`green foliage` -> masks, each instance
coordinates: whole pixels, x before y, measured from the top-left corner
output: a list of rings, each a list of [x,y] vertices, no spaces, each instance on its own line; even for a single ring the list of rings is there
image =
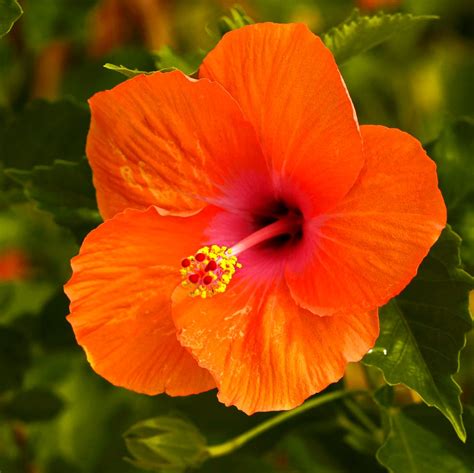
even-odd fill
[[[421,16],[400,13],[392,14],[387,14],[380,12],[373,16],[364,16],[360,15],[359,11],[355,10],[344,22],[330,30],[322,36],[323,41],[327,47],[331,50],[338,64],[342,64],[352,58],[372,48],[396,35],[398,35],[414,27],[425,24],[428,21],[437,19],[437,17],[425,15]]]
[[[154,62],[152,53],[137,47],[128,46],[118,48],[109,52],[103,57],[74,62],[65,72],[65,75],[61,85],[61,93],[65,96],[71,96],[80,101],[85,102],[95,93],[101,91],[113,88],[124,80],[123,74],[114,73],[103,67],[105,63],[116,65],[118,64],[133,65],[132,69],[136,69],[140,71],[150,71],[154,70]]]
[[[34,165],[51,165],[57,159],[76,161],[84,155],[85,142],[89,124],[89,113],[86,107],[69,100],[64,100],[52,103],[42,100],[37,100],[27,105],[24,109],[17,113],[6,117],[5,126],[0,129],[0,161],[6,169],[30,170]]]
[[[249,17],[245,11],[242,7],[236,5],[230,9],[230,15],[223,16],[218,20],[217,25],[218,31],[221,36],[230,31],[235,30],[244,26],[249,25],[254,23],[253,19]]]
[[[35,50],[39,50],[46,45],[55,40],[71,41],[76,43],[80,43],[84,40],[88,30],[89,15],[98,2],[97,0],[75,0],[33,1],[28,2],[25,12],[23,23],[25,41],[30,49]]]
[[[387,382],[392,385],[401,383],[418,392],[427,404],[438,408],[450,421],[461,439],[465,440],[466,435],[462,422],[462,409],[459,397],[461,390],[451,376],[459,370],[459,354],[465,344],[466,333],[470,330],[472,325],[468,310],[469,290],[474,289],[474,279],[462,269],[459,253],[461,239],[448,227],[443,232],[438,241],[420,267],[417,276],[405,290],[381,310],[381,332],[376,345],[364,359],[364,363],[378,367],[382,371]]]
[[[374,401],[381,407],[389,407],[393,405],[394,397],[394,388],[389,385],[384,385],[379,388],[373,393]]]
[[[449,218],[457,221],[460,213],[464,213],[468,203],[473,201],[474,195],[474,119],[466,117],[451,121],[447,124],[436,141],[427,146],[427,150],[431,158],[436,161],[438,170],[440,187],[447,205]]]
[[[474,408],[466,406],[464,420],[468,433],[468,443],[464,444],[450,435],[447,422],[433,410],[421,405],[413,405],[400,410],[392,409],[389,414],[390,432],[385,442],[376,455],[378,459],[391,473],[472,473],[474,466]]]
[[[48,420],[54,417],[60,412],[63,407],[63,402],[57,395],[47,390],[39,388],[34,388],[29,390],[21,391],[14,396],[2,405],[0,405],[0,412],[8,418],[27,422]]]
[[[469,265],[469,269],[474,269],[474,210],[471,205],[474,200],[474,119],[466,117],[450,121],[436,140],[427,146],[428,153],[437,163],[439,178],[439,184],[446,202],[448,210],[448,220],[461,235],[465,243],[462,250],[463,258]]]
[[[345,470],[339,459],[335,456],[333,456],[321,445],[300,434],[294,433],[285,437],[278,447],[288,456],[289,463],[300,473],[337,473]]]
[[[189,75],[196,71],[204,55],[223,34],[253,22],[238,6],[223,18],[216,1],[175,0],[169,9],[166,2],[137,2],[137,8],[95,0],[24,1],[25,13],[14,32],[0,41],[0,107],[0,155],[0,250],[17,249],[25,253],[29,273],[20,280],[0,282],[0,470],[15,473],[38,471],[50,473],[136,473],[136,466],[177,473],[191,464],[204,473],[284,472],[461,473],[473,470],[473,420],[472,331],[457,381],[462,384],[467,445],[458,441],[446,416],[464,439],[458,387],[451,377],[458,371],[458,357],[471,324],[467,312],[467,295],[473,280],[465,271],[474,271],[474,165],[474,122],[470,117],[449,121],[435,141],[446,110],[455,116],[472,113],[472,70],[470,9],[465,2],[414,0],[404,3],[404,13],[363,16],[357,13],[322,37],[342,64],[357,55],[342,71],[362,123],[381,123],[402,129],[429,143],[426,150],[438,164],[439,180],[449,211],[448,221],[463,238],[462,263],[459,258],[459,239],[447,229],[408,288],[381,311],[381,337],[367,359],[370,384],[362,376],[355,385],[363,387],[367,395],[337,401],[291,419],[232,451],[232,439],[279,415],[271,412],[249,416],[217,403],[215,391],[190,397],[146,396],[113,386],[92,371],[66,319],[69,302],[61,288],[70,274],[70,258],[78,252],[77,242],[100,222],[90,170],[83,153],[90,119],[86,100],[96,92],[112,88],[125,78],[147,71],[180,69]],[[353,7],[355,0],[299,0],[295,2],[257,0],[248,7],[253,17],[276,22],[304,21],[315,33],[341,21]],[[413,389],[438,410],[423,405],[403,407],[413,395],[398,382]],[[0,36],[12,25],[1,9],[18,3],[12,0],[0,0]],[[359,54],[391,38],[396,38],[375,54]],[[442,16],[419,40],[422,29],[433,17],[430,12]],[[196,425],[163,414],[172,411],[182,412]],[[226,444],[227,453],[201,461]],[[335,387],[342,390],[351,381],[350,374]],[[57,101],[30,100],[41,95]],[[152,3],[162,9],[145,11]],[[155,52],[147,50],[151,43],[159,47]],[[128,445],[131,462],[124,462]]]
[[[69,301],[61,288],[51,297],[48,300],[37,317],[37,329],[36,336],[43,349],[49,351],[59,351],[77,347],[75,341],[71,328],[65,317],[69,314]]]
[[[97,210],[91,172],[87,162],[83,155],[89,120],[89,114],[86,108],[71,101],[63,101],[52,103],[37,100],[27,107],[19,114],[10,118],[4,129],[0,131],[0,146],[5,175],[23,187],[26,197],[38,205],[40,209],[50,212],[57,223],[73,231],[79,242],[85,234],[98,224],[101,220]]]
[[[189,75],[193,75],[197,69],[203,57],[203,54],[197,54],[192,57],[186,57],[179,55],[168,46],[163,46],[157,51],[153,52],[153,56],[156,70],[158,71],[165,72],[175,70],[179,70]],[[144,71],[136,69],[132,69],[122,65],[119,66],[109,63],[104,64],[104,68],[117,72],[129,78],[131,78],[141,74],[150,74],[155,71]]]
[[[0,325],[0,393],[11,389],[18,388],[22,383],[24,374],[30,363],[30,348],[27,338],[18,330]]]
[[[174,50],[167,46],[164,46],[154,53],[156,69],[162,71],[176,70],[177,69],[187,74],[191,75],[195,73],[205,54],[198,53],[185,57],[182,55],[178,55]]]
[[[34,166],[31,171],[5,170],[7,174],[22,183],[27,197],[37,204],[40,209],[50,212],[58,224],[71,230],[80,242],[87,233],[101,222],[95,198],[95,193],[92,183],[92,175],[87,159],[83,158],[75,162],[57,160],[51,165]]]
[[[134,457],[130,461],[139,468],[155,471],[157,470],[176,473],[184,471],[186,468],[199,466],[208,456],[206,441],[197,428],[188,421],[178,417],[166,416],[161,416],[138,423],[131,428],[124,434],[125,441],[130,454]]]
[[[147,74],[150,72],[141,71],[137,69],[133,69],[127,68],[128,67],[122,65],[118,66],[110,63],[106,63],[103,67],[106,69],[114,71],[119,73],[129,78],[135,77],[135,76],[143,74]]]
[[[14,23],[19,19],[23,12],[21,7],[16,0],[0,0],[0,37],[6,35],[12,28]]]

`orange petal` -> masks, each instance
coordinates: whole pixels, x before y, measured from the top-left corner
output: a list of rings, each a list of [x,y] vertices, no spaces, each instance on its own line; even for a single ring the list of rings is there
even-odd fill
[[[266,290],[262,287],[248,286],[242,279],[225,293],[206,300],[199,300],[181,296],[181,288],[173,295],[173,317],[179,330],[179,341],[191,351],[201,366],[209,370],[215,379],[219,390],[219,399],[227,405],[234,405],[248,414],[258,411],[284,410],[296,407],[308,397],[340,379],[349,361],[358,361],[374,344],[378,334],[378,319],[376,311],[360,315],[347,314],[330,317],[320,317],[297,306],[284,283]]]
[[[188,214],[203,207],[202,197],[208,198],[221,193],[230,178],[234,179],[250,169],[266,168],[254,130],[244,118],[237,104],[220,85],[206,80],[192,80],[179,71],[167,73],[158,73],[137,76],[108,91],[98,93],[90,101],[92,119],[87,144],[87,153],[93,172],[99,208],[105,219],[127,208],[144,209],[153,204],[169,212]]]
[[[203,232],[213,211],[206,209],[196,216],[187,218],[160,216],[154,207],[145,211],[129,210],[105,222],[87,236],[78,255],[72,260],[73,276],[64,288],[71,302],[69,320],[74,330],[78,343],[85,349],[89,361],[96,372],[114,384],[139,392],[150,394],[165,392],[172,395],[185,395],[206,391],[216,385],[207,371],[199,367],[190,354],[179,344],[171,315],[171,294],[180,281],[179,264],[182,258],[200,247]]]
[[[216,47],[205,59],[200,69],[200,77],[208,77],[222,84],[239,103],[245,115],[255,127],[265,155],[269,157],[277,173],[294,181],[311,199],[314,213],[321,212],[340,200],[353,185],[363,164],[362,145],[354,110],[342,78],[332,55],[319,38],[312,34],[304,24],[281,25],[269,23],[262,23],[241,28],[226,34]]]
[[[380,306],[399,293],[414,277],[420,264],[446,224],[446,208],[438,184],[435,164],[428,157],[418,141],[409,135],[398,130],[377,126],[362,126],[361,130],[366,154],[366,164],[351,192],[324,217],[314,220],[309,226],[307,233],[313,240],[314,253],[299,259],[305,263],[287,266],[286,275],[292,295],[301,306],[321,315],[327,315],[338,312],[369,310]]]

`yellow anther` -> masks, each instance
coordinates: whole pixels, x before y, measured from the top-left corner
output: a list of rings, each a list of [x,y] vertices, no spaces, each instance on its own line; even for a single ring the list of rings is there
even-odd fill
[[[196,297],[200,297],[204,299],[225,291],[237,269],[243,267],[238,261],[236,256],[231,255],[231,251],[225,246],[212,245],[201,248],[193,255],[183,259],[181,265],[180,273],[183,279],[182,286],[185,287],[193,286],[189,296]]]

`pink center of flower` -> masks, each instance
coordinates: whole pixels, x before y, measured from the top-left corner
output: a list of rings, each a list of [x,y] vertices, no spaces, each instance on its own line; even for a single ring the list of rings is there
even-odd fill
[[[232,246],[231,250],[233,255],[235,256],[261,243],[274,241],[276,244],[286,242],[297,236],[301,229],[301,217],[295,214],[289,214],[289,215],[259,229]]]
[[[200,248],[195,254],[183,259],[181,265],[182,287],[191,287],[190,296],[208,298],[225,291],[237,269],[241,269],[242,265],[238,260],[237,256],[249,249],[266,242],[273,242],[279,244],[299,237],[301,232],[302,218],[299,213],[293,212],[257,230],[229,248],[225,246],[213,245]]]

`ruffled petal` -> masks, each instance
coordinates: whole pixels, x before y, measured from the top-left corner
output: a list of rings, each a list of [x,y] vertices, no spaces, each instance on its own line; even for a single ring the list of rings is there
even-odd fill
[[[155,208],[151,207],[147,211],[128,210],[105,222],[87,236],[78,255],[72,260],[73,275],[64,288],[71,302],[69,320],[74,330],[78,342],[85,350],[89,361],[96,372],[114,384],[139,392],[150,394],[165,392],[172,395],[185,395],[206,391],[216,385],[207,371],[199,367],[190,354],[179,344],[171,315],[171,294],[180,282],[179,265],[181,259],[199,248],[204,230],[214,210],[206,209],[194,217],[185,218],[160,216]]]
[[[92,118],[87,144],[87,155],[92,168],[99,207],[104,218],[108,218],[127,208],[145,209],[150,205],[155,205],[167,212],[189,215],[204,206],[203,200],[221,194],[228,182],[251,170],[266,170],[264,159],[254,131],[231,96],[218,84],[205,80],[196,81],[177,71],[138,76],[119,85],[112,90],[98,93],[90,99]]]
[[[286,269],[286,277],[293,297],[302,306],[322,316],[340,312],[368,310],[379,307],[402,291],[415,275],[420,264],[440,234],[446,223],[446,208],[438,186],[435,163],[428,157],[418,141],[404,132],[379,126],[362,126],[361,130],[366,154],[366,164],[357,182],[347,196],[326,215],[311,222],[305,230],[308,244],[302,246],[301,252]]]
[[[301,189],[311,200],[311,213],[320,213],[339,201],[353,185],[363,165],[362,145],[354,109],[341,76],[331,53],[315,35],[303,24],[282,24],[260,23],[227,33],[205,59],[199,71],[201,77],[207,77],[220,83],[237,100],[245,115],[255,128],[265,154],[281,180],[288,180]]]
[[[183,295],[180,288],[173,294],[173,317],[177,327],[180,342],[192,352],[201,366],[209,370],[216,381],[219,391],[219,399],[227,405],[234,405],[248,414],[258,411],[287,410],[296,407],[308,397],[340,379],[348,362],[357,361],[373,346],[378,335],[378,319],[376,311],[358,315],[350,313],[331,317],[320,317],[299,307],[293,300],[285,284],[265,288],[246,285],[244,279],[232,283],[226,293],[206,300],[192,299]]]

